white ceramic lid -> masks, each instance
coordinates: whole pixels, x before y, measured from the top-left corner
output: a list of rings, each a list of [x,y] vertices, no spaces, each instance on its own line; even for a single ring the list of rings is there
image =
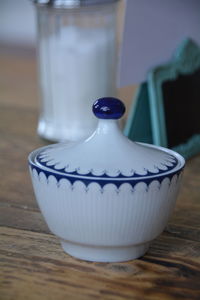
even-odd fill
[[[90,137],[83,141],[63,144],[57,144],[45,147],[41,149],[36,154],[34,163],[41,169],[52,172],[58,172],[61,174],[76,176],[87,177],[95,176],[100,177],[125,178],[123,177],[135,178],[140,177],[144,178],[148,177],[164,175],[178,170],[183,167],[184,162],[179,159],[181,156],[170,150],[146,144],[132,142],[126,137],[123,134],[119,128],[117,120],[125,113],[125,106],[121,101],[115,98],[101,98],[94,103],[93,107],[93,111],[99,121],[96,131]]]

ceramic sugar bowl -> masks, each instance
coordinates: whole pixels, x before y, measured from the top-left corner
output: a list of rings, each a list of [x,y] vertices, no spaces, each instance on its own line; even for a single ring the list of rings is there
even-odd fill
[[[111,262],[131,260],[142,256],[148,249],[150,244],[164,229],[173,210],[179,189],[185,161],[180,155],[171,150],[151,145],[133,142],[126,138],[119,129],[117,120],[123,115],[125,108],[120,100],[113,98],[103,98],[96,101],[93,106],[93,111],[99,121],[96,131],[84,141],[80,142],[52,145],[41,148],[32,152],[29,157],[30,172],[37,201],[47,223],[51,231],[60,239],[63,249],[69,254],[78,258],[93,261]]]

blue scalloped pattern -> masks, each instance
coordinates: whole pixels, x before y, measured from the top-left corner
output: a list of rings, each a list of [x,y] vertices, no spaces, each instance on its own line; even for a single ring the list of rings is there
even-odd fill
[[[57,169],[55,168],[56,164],[54,165],[49,165],[47,164],[51,161],[50,160],[46,161],[47,162],[42,161],[44,157],[42,156],[43,152],[41,152],[37,159],[39,163],[43,166],[53,170],[61,173],[65,175],[71,175],[85,177],[104,178],[108,178],[110,179],[115,178],[113,179],[136,178],[147,177],[161,175],[172,170],[177,166],[178,162],[178,161],[175,157],[171,156],[171,157],[174,161],[175,162],[170,161],[170,163],[173,165],[169,166],[162,164],[168,169],[164,170],[160,169],[159,168],[155,166],[155,167],[157,170],[157,172],[152,172],[145,168],[144,169],[146,172],[145,176],[143,173],[143,175],[136,173],[136,172],[129,176],[126,176],[124,175],[119,171],[117,176],[109,176],[106,171],[101,175],[96,175],[91,171],[86,174],[82,174],[78,173],[78,167],[75,171],[71,172],[67,172],[65,167],[61,169]]]
[[[183,168],[182,168],[177,171],[171,172],[170,174],[166,175],[161,175],[157,177],[148,178],[141,178],[135,179],[132,177],[133,179],[126,178],[128,179],[126,180],[122,180],[111,178],[107,181],[106,178],[94,178],[90,179],[83,176],[84,177],[73,177],[69,175],[63,174],[58,174],[52,171],[50,171],[44,170],[30,163],[31,169],[35,169],[37,171],[38,175],[42,172],[44,173],[47,179],[48,179],[49,176],[54,176],[59,184],[60,179],[66,179],[73,185],[76,181],[80,181],[84,183],[86,187],[86,188],[92,183],[98,183],[102,189],[106,184],[114,184],[118,190],[122,184],[127,183],[128,183],[134,188],[136,184],[143,182],[144,183],[149,187],[150,183],[156,180],[157,181],[161,184],[164,179],[168,177],[171,182],[172,177],[175,175],[179,176],[182,172]]]

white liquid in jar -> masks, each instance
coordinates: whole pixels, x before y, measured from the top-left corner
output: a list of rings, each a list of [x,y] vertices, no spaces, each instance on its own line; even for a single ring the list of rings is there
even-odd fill
[[[92,104],[98,98],[108,96],[115,96],[116,52],[115,38],[113,30],[98,28],[81,28],[73,26],[69,26],[60,28],[59,32],[44,37],[40,40],[39,51],[40,65],[39,63],[40,73],[40,80],[42,95],[42,112],[39,124],[38,131],[40,135],[48,139],[58,141],[68,140],[75,141],[89,136],[95,129],[98,122],[91,111]]]

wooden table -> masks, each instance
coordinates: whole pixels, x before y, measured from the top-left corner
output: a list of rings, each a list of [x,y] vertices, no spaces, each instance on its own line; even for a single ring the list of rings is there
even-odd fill
[[[36,136],[37,117],[36,74],[35,59],[33,55],[27,52],[6,53],[1,50],[0,59],[0,175],[0,229],[1,233],[0,246],[1,273],[0,288],[0,300],[13,299],[17,300],[42,299],[54,300],[69,299],[132,299],[139,300],[150,299],[154,300],[189,299],[200,300],[200,155],[188,161],[186,165],[182,189],[178,199],[176,209],[168,228],[161,236],[154,241],[148,252],[143,258],[124,263],[95,263],[80,261],[69,256],[63,252],[57,238],[50,233],[36,204],[27,167],[27,156],[30,151],[46,143]],[[121,95],[123,99],[127,99],[133,89],[121,89]]]

